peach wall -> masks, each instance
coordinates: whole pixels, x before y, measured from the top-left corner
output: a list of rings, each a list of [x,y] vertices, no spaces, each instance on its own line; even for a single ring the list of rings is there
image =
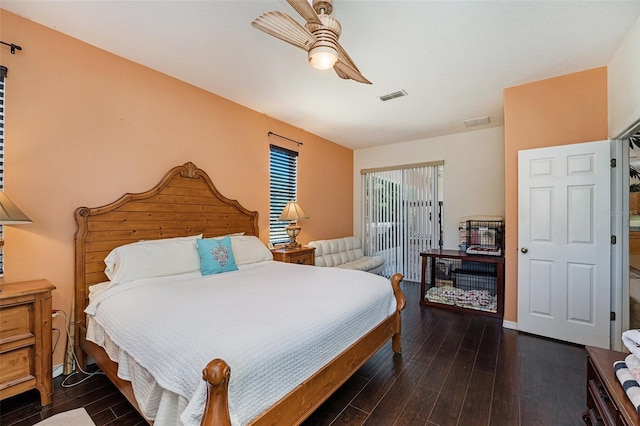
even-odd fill
[[[504,89],[505,147],[505,258],[506,265],[505,290],[505,320],[517,322],[518,198],[518,151],[522,150],[607,139],[607,67],[594,69]]]
[[[0,48],[0,63],[8,68],[6,91],[5,144],[6,192],[21,209],[31,217],[33,224],[19,227],[5,227],[5,282],[47,278],[57,286],[53,298],[53,307],[69,312],[74,286],[73,253],[75,226],[73,211],[80,206],[96,207],[111,202],[126,192],[142,192],[156,184],[171,167],[191,161],[207,172],[222,194],[259,213],[260,238],[268,241],[269,181],[269,143],[292,149],[297,149],[295,144],[266,134],[270,131],[304,142],[299,149],[299,201],[310,218],[301,223],[300,242],[349,235],[352,229],[352,199],[353,151],[192,86],[106,52],[0,9],[0,39],[21,45],[24,49],[12,56],[7,48]],[[54,365],[62,362],[64,343],[63,338],[54,357]],[[53,327],[64,328],[62,320],[56,317]]]

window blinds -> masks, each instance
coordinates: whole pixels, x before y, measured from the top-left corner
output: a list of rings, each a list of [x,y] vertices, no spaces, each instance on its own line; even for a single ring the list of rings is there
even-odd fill
[[[288,201],[296,200],[297,192],[297,161],[298,153],[275,145],[270,145],[270,210],[269,214],[270,230],[270,241],[273,243],[279,243],[288,242],[289,238],[285,230],[288,222],[278,220]]]

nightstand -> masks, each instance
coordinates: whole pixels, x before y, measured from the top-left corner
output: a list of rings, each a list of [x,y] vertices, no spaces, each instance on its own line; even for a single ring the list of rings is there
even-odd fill
[[[284,247],[272,249],[273,259],[277,261],[315,266],[315,247],[310,247],[303,246],[293,249]]]
[[[40,392],[41,406],[49,405],[52,401],[52,309],[51,292],[56,288],[45,279],[39,280],[0,284],[0,400],[10,397],[34,388]]]

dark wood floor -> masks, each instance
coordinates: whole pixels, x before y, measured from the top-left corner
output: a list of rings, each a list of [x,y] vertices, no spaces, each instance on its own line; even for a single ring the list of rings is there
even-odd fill
[[[403,315],[403,356],[394,356],[388,343],[305,422],[304,426],[329,425],[504,425],[508,426],[525,425],[582,425],[581,414],[586,406],[586,353],[582,347],[544,339],[502,328],[499,320],[487,317],[419,306],[419,284],[407,282],[402,284],[409,301]],[[16,425],[31,425],[53,414],[84,406],[97,425],[134,425],[145,423],[104,376],[95,376],[77,387],[64,389],[60,387],[62,377],[56,378],[53,405],[40,407],[37,392],[29,392],[0,402],[0,422],[3,426]]]

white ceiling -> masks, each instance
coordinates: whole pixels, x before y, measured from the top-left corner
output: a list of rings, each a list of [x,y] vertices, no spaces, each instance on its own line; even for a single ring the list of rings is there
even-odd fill
[[[342,25],[341,43],[372,86],[341,79],[332,71],[318,71],[308,66],[305,52],[253,28],[250,22],[264,11],[281,10],[303,24],[302,19],[286,1],[212,0],[206,1],[0,0],[2,8],[116,54],[353,149],[439,136],[503,124],[503,88],[606,65],[640,14],[640,0],[584,1],[490,1],[417,1],[335,0],[333,15]],[[491,123],[467,129],[462,120],[490,115]],[[384,102],[378,96],[405,89],[408,96]],[[2,40],[19,44],[21,40]]]

